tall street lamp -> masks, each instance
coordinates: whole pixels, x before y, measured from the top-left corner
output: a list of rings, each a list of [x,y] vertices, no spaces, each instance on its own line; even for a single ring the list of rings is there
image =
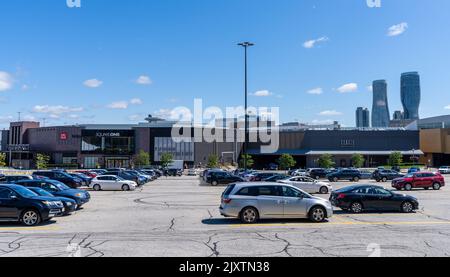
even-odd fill
[[[254,44],[250,42],[242,42],[244,43],[239,43],[238,46],[240,46],[244,47],[245,51],[245,138],[243,147],[244,163],[244,168],[246,171],[248,167],[247,164],[247,149],[249,137],[249,133],[248,131],[249,127],[248,112],[247,113],[248,105],[248,75],[247,68],[248,70],[247,63],[247,49],[252,46],[254,46]]]

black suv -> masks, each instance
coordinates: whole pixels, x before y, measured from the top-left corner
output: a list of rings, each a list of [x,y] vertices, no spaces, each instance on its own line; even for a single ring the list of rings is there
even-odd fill
[[[18,181],[23,180],[29,180],[34,179],[30,176],[22,175],[15,175],[13,176],[0,176],[0,183],[7,184],[12,184]]]
[[[326,178],[326,177],[329,172],[328,170],[320,168],[316,168],[318,169],[312,169],[310,170],[308,175],[312,178],[317,180],[322,178]]]
[[[394,170],[376,170],[373,174],[373,179],[374,179],[378,182],[387,182],[388,180],[392,180],[403,177],[405,176]]]
[[[336,182],[340,180],[347,180],[357,182],[361,179],[361,174],[359,170],[353,169],[342,169],[338,171],[337,172],[331,173],[326,176],[329,181],[332,182]]]
[[[70,187],[74,189],[78,188],[82,186],[83,182],[80,178],[74,177],[65,172],[61,171],[38,171],[33,173],[33,176],[40,176],[44,177],[61,182]]]
[[[212,185],[212,186],[216,186],[220,184],[228,184],[236,182],[244,182],[244,179],[240,177],[236,176],[224,171],[211,171],[207,177],[206,182]]]
[[[47,221],[54,217],[62,214],[64,209],[63,203],[60,201],[55,201],[55,199],[50,197],[42,197],[24,187],[17,185],[0,185],[0,221],[18,221],[28,226],[34,226],[42,222]]]

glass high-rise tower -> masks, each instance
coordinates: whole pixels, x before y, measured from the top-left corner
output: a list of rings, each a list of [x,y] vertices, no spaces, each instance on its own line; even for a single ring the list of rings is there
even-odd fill
[[[409,120],[415,120],[419,119],[419,107],[421,99],[421,94],[420,77],[418,72],[409,72],[401,74],[401,100],[403,105],[404,111],[404,119]]]
[[[372,120],[372,127],[389,127],[390,119],[390,114],[388,105],[387,90],[387,82],[384,80],[378,80],[373,82],[373,97]]]
[[[366,128],[370,127],[370,113],[368,109],[367,108],[359,107],[358,107],[356,111],[356,127],[361,128]]]

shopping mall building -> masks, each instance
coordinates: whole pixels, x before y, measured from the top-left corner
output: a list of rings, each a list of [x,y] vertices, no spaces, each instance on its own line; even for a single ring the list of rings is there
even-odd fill
[[[211,142],[194,140],[174,141],[172,135],[173,122],[159,120],[151,122],[129,125],[86,125],[43,127],[37,122],[12,122],[9,129],[1,132],[1,151],[7,154],[7,163],[16,168],[34,168],[34,159],[37,153],[48,154],[51,158],[50,163],[56,167],[104,168],[127,167],[133,166],[133,157],[142,150],[149,153],[153,162],[157,165],[163,153],[172,153],[175,160],[182,160],[189,166],[206,166],[209,156],[217,155],[223,163],[236,163],[243,152],[242,143],[232,142]],[[391,152],[402,152],[406,162],[424,154],[420,148],[419,131],[399,129],[371,130],[345,129],[337,128],[330,129],[280,128],[278,137],[280,143],[274,153],[264,153],[261,149],[262,143],[250,143],[247,152],[252,155],[255,162],[255,168],[262,169],[273,163],[283,154],[290,154],[297,160],[297,167],[317,167],[319,157],[324,154],[332,154],[338,167],[348,167],[352,165],[351,158],[356,152],[365,156],[367,168],[385,165]],[[235,136],[238,129],[233,129]]]

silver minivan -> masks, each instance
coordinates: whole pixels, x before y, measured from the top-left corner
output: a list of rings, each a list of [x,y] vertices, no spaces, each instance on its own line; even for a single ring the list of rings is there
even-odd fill
[[[308,218],[314,222],[322,222],[333,216],[333,211],[332,204],[328,200],[313,196],[291,185],[276,183],[268,183],[257,182],[253,183],[240,183],[229,185],[222,195],[220,210],[221,215],[226,217],[239,218],[243,223],[250,224],[255,223],[261,219],[285,219]]]

